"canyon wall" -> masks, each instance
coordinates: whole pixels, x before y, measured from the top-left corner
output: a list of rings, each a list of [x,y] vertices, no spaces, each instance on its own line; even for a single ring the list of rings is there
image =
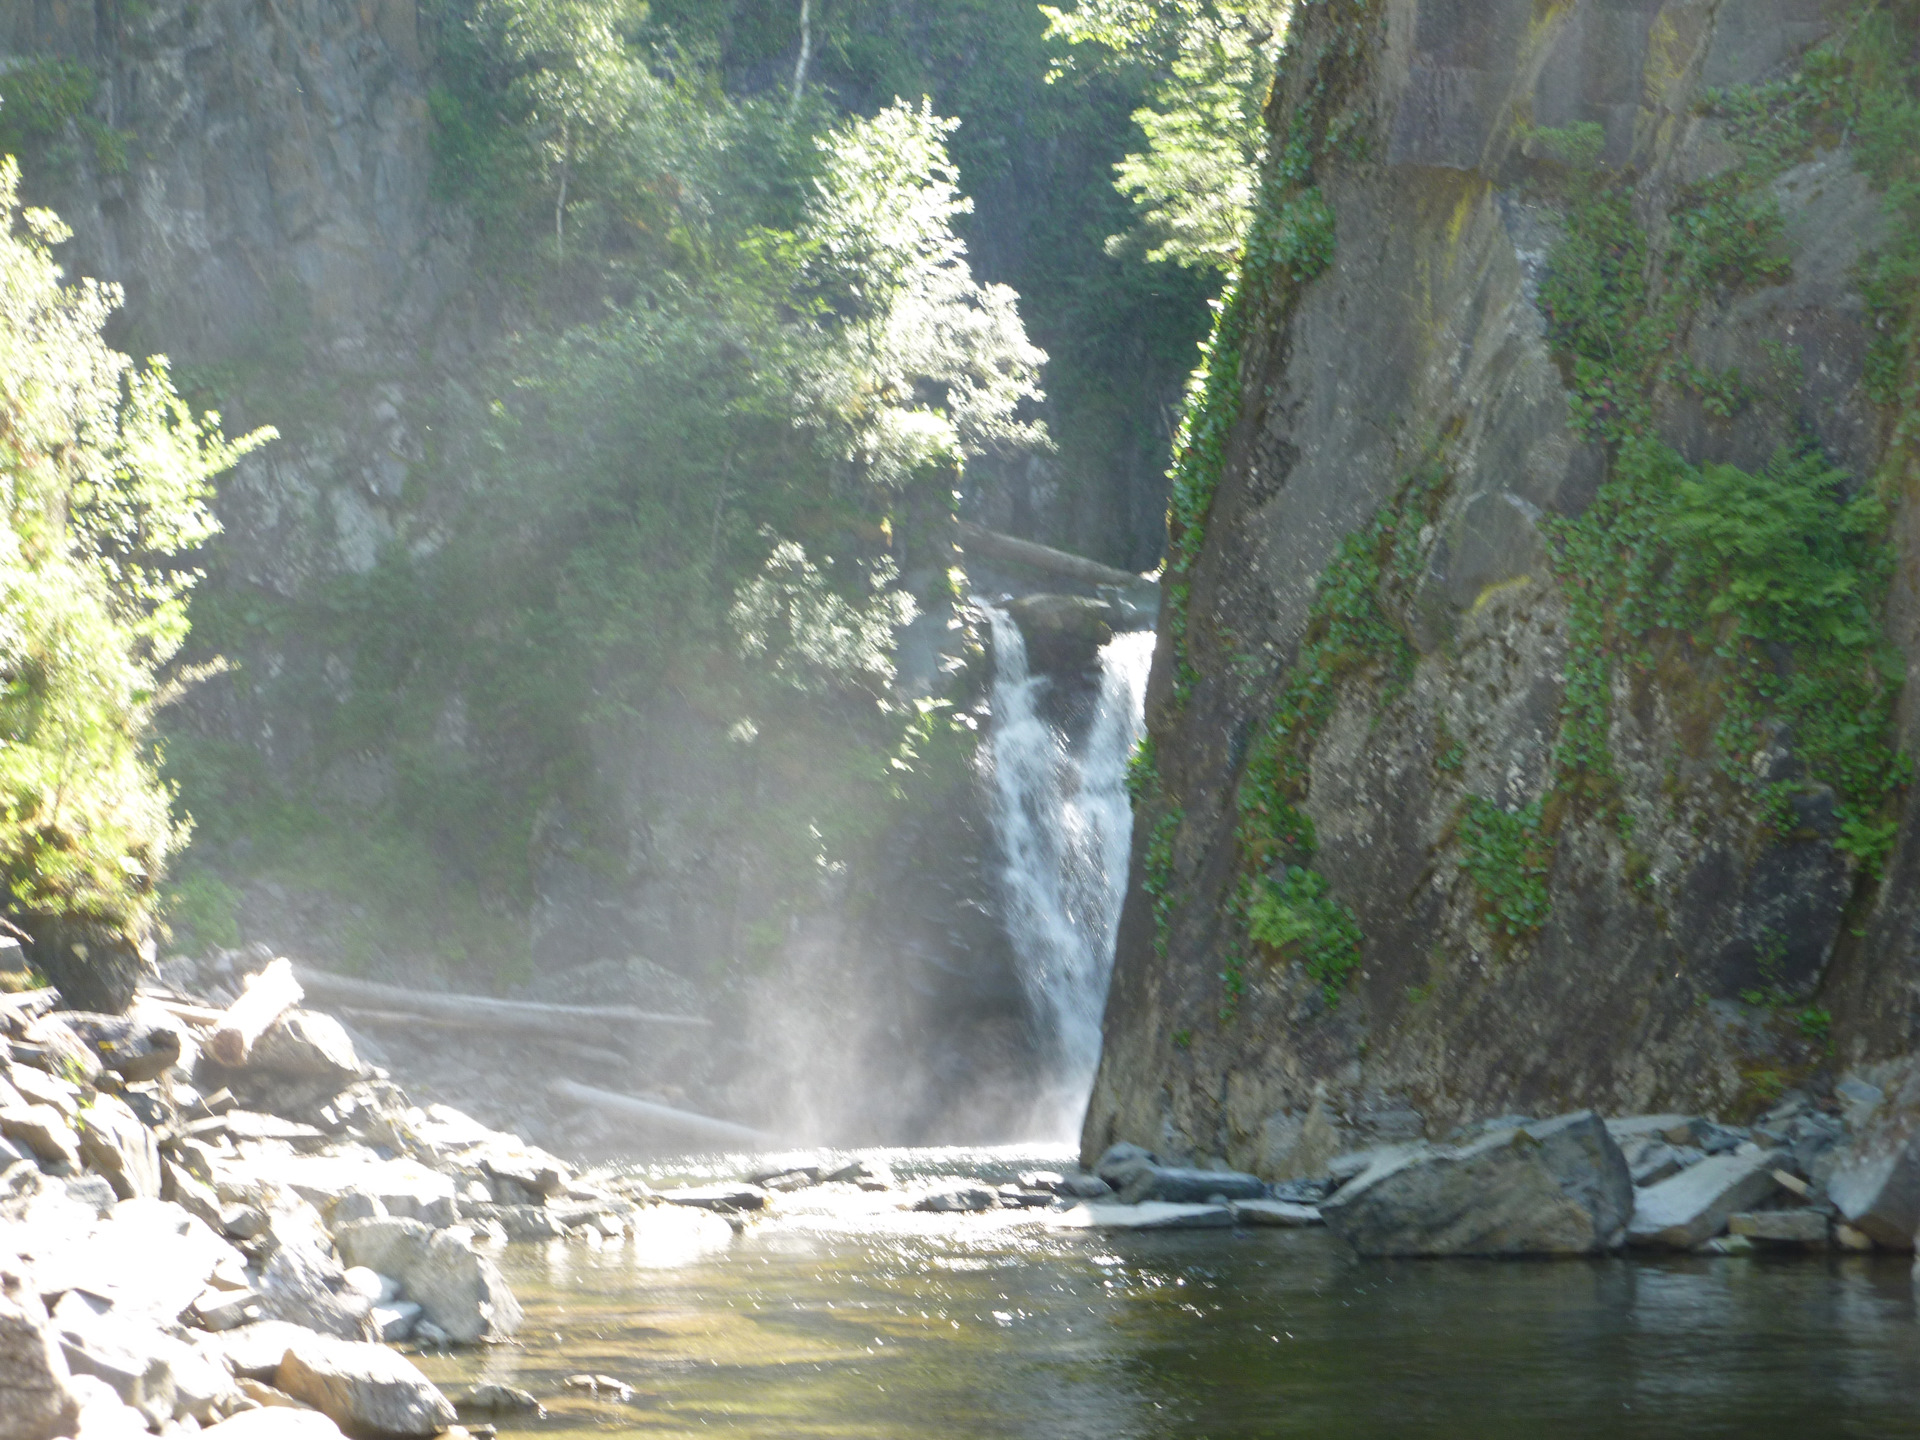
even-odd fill
[[[1920,841],[1897,748],[1911,745],[1915,558],[1901,417],[1913,414],[1911,317],[1884,262],[1912,242],[1885,193],[1902,131],[1863,122],[1874,48],[1898,64],[1916,28],[1910,10],[1789,0],[1325,0],[1300,6],[1271,102],[1267,186],[1237,293],[1223,314],[1175,473],[1173,559],[1148,705],[1150,747],[1138,761],[1134,867],[1083,1154],[1123,1140],[1286,1177],[1355,1142],[1447,1134],[1459,1122],[1508,1112],[1741,1110],[1914,1042],[1920,967],[1914,932]]]

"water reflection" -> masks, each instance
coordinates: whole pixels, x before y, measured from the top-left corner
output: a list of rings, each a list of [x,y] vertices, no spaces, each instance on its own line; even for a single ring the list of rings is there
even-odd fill
[[[676,1244],[517,1247],[504,1262],[529,1314],[518,1346],[423,1361],[443,1384],[493,1378],[534,1390],[552,1411],[546,1422],[501,1422],[503,1437],[580,1431],[651,1436],[720,1432],[746,1436],[1136,1437],[1794,1437],[1920,1435],[1920,1344],[1904,1259],[1855,1256],[1763,1262],[1730,1258],[1578,1263],[1356,1262],[1321,1232],[1224,1232],[1123,1236],[1048,1231],[1021,1217],[863,1215],[816,1203],[811,1213],[755,1226],[738,1238],[715,1220],[686,1222]],[[585,1371],[617,1376],[637,1391],[627,1404],[563,1389],[564,1376]]]

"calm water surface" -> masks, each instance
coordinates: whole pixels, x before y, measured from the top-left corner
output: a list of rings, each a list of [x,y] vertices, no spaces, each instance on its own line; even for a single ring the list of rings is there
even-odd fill
[[[514,1247],[502,1262],[528,1313],[518,1345],[421,1361],[443,1385],[492,1378],[533,1390],[549,1407],[546,1421],[501,1422],[501,1436],[728,1434],[761,1437],[1403,1437],[1920,1437],[1920,1332],[1905,1258],[1683,1259],[1556,1262],[1361,1262],[1323,1232],[1223,1231],[1126,1235],[1052,1231],[1016,1216],[908,1216],[850,1198],[806,1201],[737,1237],[691,1222],[643,1244],[589,1250],[576,1243]],[[627,1403],[565,1390],[563,1378],[584,1371],[616,1376],[636,1391]]]

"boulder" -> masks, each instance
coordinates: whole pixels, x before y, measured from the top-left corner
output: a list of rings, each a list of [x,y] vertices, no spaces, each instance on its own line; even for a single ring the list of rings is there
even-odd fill
[[[423,1309],[418,1303],[404,1300],[394,1300],[374,1305],[369,1315],[376,1340],[390,1344],[398,1343],[412,1337]]]
[[[1155,1155],[1142,1147],[1128,1143],[1118,1143],[1108,1148],[1093,1166],[1093,1174],[1115,1190],[1121,1190],[1142,1170],[1158,1163]]]
[[[52,1333],[39,1296],[20,1274],[0,1272],[0,1440],[45,1440],[73,1434],[81,1407],[72,1389],[70,1371],[57,1338]]]
[[[1253,1199],[1233,1202],[1231,1208],[1237,1222],[1244,1225],[1262,1227],[1297,1228],[1321,1225],[1325,1221],[1318,1207],[1270,1199]]]
[[[455,1420],[454,1408],[441,1391],[408,1360],[381,1345],[310,1337],[289,1346],[274,1378],[276,1388],[312,1406],[349,1433],[383,1436],[431,1436],[445,1431]]]
[[[424,1224],[414,1219],[389,1217],[350,1221],[339,1226],[333,1239],[344,1265],[368,1268],[380,1274],[390,1276],[405,1285],[407,1278],[426,1257],[434,1233]]]
[[[938,1213],[962,1213],[983,1211],[998,1208],[1000,1201],[998,1193],[993,1189],[978,1183],[962,1182],[945,1186],[921,1196],[912,1207],[915,1211]]]
[[[1624,1157],[1597,1115],[1587,1111],[1488,1135],[1465,1146],[1416,1148],[1385,1164],[1375,1163],[1320,1207],[1328,1227],[1364,1255],[1557,1255],[1597,1253],[1620,1245],[1633,1207],[1633,1192]]]
[[[247,1071],[295,1078],[323,1080],[344,1088],[368,1073],[343,1025],[331,1016],[311,1010],[290,1010],[255,1042],[247,1059]]]
[[[456,1230],[443,1230],[434,1234],[424,1256],[408,1271],[400,1276],[406,1297],[420,1305],[426,1319],[441,1330],[455,1343],[467,1344],[514,1334],[523,1315],[504,1278],[490,1260],[476,1253],[469,1238]]]
[[[1123,1203],[1138,1203],[1151,1200],[1175,1203],[1205,1203],[1263,1198],[1267,1193],[1267,1185],[1255,1175],[1239,1172],[1149,1165],[1135,1167],[1130,1179],[1120,1188],[1119,1197]]]
[[[1764,1151],[1713,1155],[1669,1178],[1638,1192],[1628,1238],[1633,1245],[1688,1248],[1722,1232],[1731,1214],[1750,1209],[1771,1194],[1778,1185],[1771,1174],[1772,1162]]]
[[[1728,1230],[1731,1235],[1744,1237],[1762,1245],[1795,1248],[1826,1249],[1829,1245],[1829,1220],[1825,1211],[1817,1208],[1802,1208],[1739,1213],[1729,1216]]]
[[[1854,1093],[1842,1097],[1853,1102],[1848,1114],[1855,1134],[1835,1153],[1826,1191],[1848,1224],[1888,1249],[1913,1249],[1915,1228],[1920,1225],[1920,1066],[1909,1066],[1889,1078],[1885,1097],[1869,1103],[1869,1093],[1878,1089],[1858,1080],[1842,1081],[1842,1087],[1852,1085]]]
[[[1189,1204],[1151,1201],[1132,1204],[1096,1201],[1080,1204],[1046,1218],[1052,1228],[1071,1229],[1127,1230],[1139,1231],[1204,1228],[1231,1228],[1234,1223],[1234,1211],[1229,1205]]]
[[[343,1268],[315,1245],[292,1242],[276,1249],[264,1270],[259,1288],[265,1314],[331,1336],[352,1340],[368,1334],[371,1301],[346,1287]]]
[[[474,1385],[455,1403],[460,1411],[484,1415],[523,1413],[530,1414],[537,1418],[545,1418],[545,1410],[537,1398],[528,1391],[503,1384],[489,1382]]]
[[[107,1179],[121,1199],[160,1197],[161,1189],[161,1161],[154,1133],[116,1096],[101,1094],[76,1119],[79,1151],[84,1164]]]
[[[249,1324],[222,1334],[203,1338],[199,1345],[205,1353],[219,1360],[236,1379],[271,1380],[276,1373],[289,1347],[302,1340],[313,1338],[313,1331],[285,1321],[269,1319]]]
[[[177,1206],[155,1199],[138,1198],[117,1203],[107,1218],[93,1224],[83,1235],[69,1235],[63,1243],[49,1244],[40,1258],[39,1279],[44,1293],[79,1289],[108,1301],[122,1314],[148,1315],[155,1324],[171,1324],[196,1301],[216,1274],[235,1277],[244,1272],[244,1258],[200,1221]]]
[[[81,1165],[78,1136],[61,1111],[47,1105],[29,1104],[0,1110],[0,1135],[23,1144],[41,1161],[78,1169]]]
[[[342,1432],[334,1421],[316,1409],[281,1407],[265,1407],[236,1415],[202,1431],[203,1440],[342,1440]]]

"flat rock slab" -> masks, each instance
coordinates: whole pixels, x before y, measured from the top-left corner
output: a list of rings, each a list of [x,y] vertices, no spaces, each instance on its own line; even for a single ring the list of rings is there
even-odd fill
[[[1120,1199],[1125,1202],[1162,1201],[1174,1203],[1206,1203],[1263,1198],[1267,1195],[1267,1185],[1256,1176],[1247,1173],[1154,1165],[1144,1165],[1137,1168],[1130,1179],[1120,1189]]]
[[[1722,1232],[1733,1213],[1748,1210],[1772,1194],[1777,1186],[1771,1172],[1774,1161],[1765,1151],[1744,1154],[1732,1153],[1711,1156],[1669,1178],[1638,1192],[1628,1240],[1635,1245],[1687,1249]]]
[[[291,1344],[275,1374],[274,1385],[283,1392],[314,1407],[347,1432],[381,1436],[433,1436],[447,1429],[456,1418],[452,1403],[418,1368],[402,1356],[378,1344],[331,1340],[316,1336]]]
[[[768,1193],[753,1185],[721,1184],[717,1185],[680,1187],[659,1192],[659,1199],[667,1203],[722,1212],[755,1211],[765,1208]]]
[[[1231,1207],[1239,1224],[1252,1226],[1290,1228],[1298,1228],[1323,1225],[1324,1219],[1318,1206],[1267,1199],[1234,1201]]]
[[[1049,1217],[1047,1223],[1053,1228],[1145,1231],[1204,1228],[1231,1228],[1234,1223],[1234,1211],[1230,1205],[1198,1204],[1148,1201],[1135,1204],[1108,1202],[1087,1202]]]
[[[1819,1208],[1801,1208],[1740,1213],[1729,1216],[1728,1230],[1731,1235],[1743,1237],[1764,1245],[1825,1249],[1830,1244],[1828,1215]]]
[[[1362,1255],[1392,1256],[1589,1254],[1610,1249],[1622,1242],[1634,1200],[1625,1158],[1597,1115],[1585,1111],[1492,1134],[1458,1147],[1421,1146],[1383,1164],[1377,1161],[1320,1207],[1328,1226]]]

